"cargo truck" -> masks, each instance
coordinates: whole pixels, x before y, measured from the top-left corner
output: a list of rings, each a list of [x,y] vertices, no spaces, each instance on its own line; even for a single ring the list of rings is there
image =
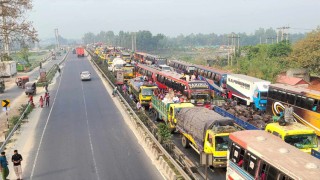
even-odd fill
[[[202,154],[204,153],[211,157],[212,161],[208,163],[214,167],[226,167],[227,163],[227,153],[229,138],[229,134],[238,130],[234,125],[233,120],[227,117],[224,117],[213,111],[203,107],[194,107],[192,108],[184,108],[176,115],[176,119],[177,123],[176,128],[182,135],[182,146],[186,148],[186,147],[191,146],[197,153]]]
[[[271,82],[260,79],[253,77],[241,74],[228,74],[227,77],[227,92],[229,97],[231,96],[236,99],[244,101],[247,106],[251,105],[254,109],[264,111],[266,110],[267,99],[268,87],[271,83]]]
[[[84,57],[84,48],[82,47],[77,47],[76,49],[76,53],[78,57]]]
[[[296,147],[302,151],[311,154],[312,149],[313,150],[318,151],[318,143],[317,136],[314,130],[297,122],[292,122],[285,125],[281,125],[277,122],[272,121],[264,126],[260,127],[258,127],[232,114],[220,107],[216,106],[215,106],[213,110],[223,116],[228,117],[234,120],[235,124],[242,129],[247,130],[264,130],[279,137],[286,142]]]
[[[133,93],[134,95],[140,103],[143,106],[148,107],[151,100],[152,95],[154,90],[158,89],[158,87],[156,85],[145,82],[139,77],[135,77],[137,78],[130,79],[128,82],[129,87],[130,87],[129,93]]]
[[[191,103],[166,103],[162,101],[162,100],[155,96],[152,96],[151,100],[152,104],[152,108],[150,111],[151,116],[154,121],[158,120],[159,119],[165,122],[171,130],[173,132],[177,123],[176,117],[175,117],[177,113],[178,113],[182,110],[181,109],[189,107],[193,107],[195,106]]]

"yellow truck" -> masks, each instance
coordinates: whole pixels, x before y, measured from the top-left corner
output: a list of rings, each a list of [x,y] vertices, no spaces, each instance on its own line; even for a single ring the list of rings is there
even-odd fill
[[[177,123],[176,117],[175,116],[181,109],[189,107],[193,107],[195,106],[191,103],[166,103],[162,102],[162,100],[155,96],[152,96],[151,100],[152,104],[152,109],[150,109],[151,118],[155,121],[159,119],[165,122],[171,130],[173,132]]]
[[[129,88],[130,88],[129,93],[133,93],[142,106],[146,106],[148,107],[151,100],[152,95],[154,90],[158,89],[158,87],[156,85],[145,82],[139,77],[135,77],[137,78],[130,79],[128,82]]]
[[[227,154],[229,138],[229,134],[233,132],[237,131],[237,129],[234,125],[234,121],[228,117],[224,117],[213,111],[203,107],[194,107],[190,108],[185,108],[181,109],[179,113],[176,114],[176,122],[177,120],[176,128],[182,135],[182,146],[186,148],[190,146],[198,153],[201,154],[205,153],[206,155],[211,156],[212,161],[208,163],[216,168],[223,168],[227,166]]]
[[[134,78],[135,73],[134,72],[135,67],[134,66],[130,64],[127,64],[122,68],[124,72],[124,77],[125,81],[127,81],[133,78]]]
[[[131,54],[126,52],[122,52],[122,56],[121,54],[122,59],[126,61],[127,63],[131,63]]]

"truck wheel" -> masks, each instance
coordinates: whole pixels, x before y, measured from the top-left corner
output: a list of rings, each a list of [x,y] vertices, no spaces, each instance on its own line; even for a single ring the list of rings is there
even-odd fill
[[[156,110],[152,110],[152,120],[154,121],[158,121],[158,112]]]
[[[188,148],[189,146],[189,141],[184,135],[182,138],[182,145],[184,148]]]

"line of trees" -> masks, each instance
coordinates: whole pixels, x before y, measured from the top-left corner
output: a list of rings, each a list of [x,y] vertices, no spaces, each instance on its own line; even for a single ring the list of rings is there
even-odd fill
[[[283,41],[279,43],[270,45],[264,44],[253,46],[249,46],[243,47],[241,53],[245,55],[237,58],[238,64],[233,67],[237,73],[241,73],[275,82],[274,81],[279,73],[284,72],[290,68],[305,68],[309,70],[313,75],[320,76],[320,28],[319,28],[307,34],[306,37],[300,40],[293,44]]]
[[[176,37],[169,37],[162,34],[158,34],[154,35],[149,31],[136,31],[136,46],[138,50],[143,51],[154,51],[162,49],[167,49],[188,47],[203,46],[214,46],[227,45],[229,40],[228,36],[231,34],[217,34],[213,33],[209,34],[201,34],[180,35]],[[132,42],[132,33],[128,32],[120,31],[117,35],[112,31],[101,31],[100,33],[96,34],[89,32],[84,35],[82,39],[85,44],[97,42],[102,42],[111,45],[119,46],[129,48],[131,48]],[[267,39],[267,42],[271,44],[272,40],[275,44],[277,35],[277,31],[271,28],[268,29],[260,28],[252,34],[240,33],[232,33],[236,36],[240,36],[240,46],[255,45],[261,43],[265,43]],[[302,33],[295,33],[290,35],[289,42],[294,42],[306,36]]]

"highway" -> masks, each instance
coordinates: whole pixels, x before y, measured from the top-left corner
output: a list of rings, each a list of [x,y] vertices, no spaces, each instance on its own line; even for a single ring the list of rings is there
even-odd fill
[[[79,179],[82,180],[89,180],[128,179],[135,180],[150,179],[155,180],[163,178],[146,154],[123,119],[122,115],[117,109],[98,76],[86,58],[77,58],[76,55],[70,53],[65,63],[62,73],[52,91],[50,91],[51,103],[50,108],[43,109],[38,127],[34,137],[34,145],[29,156],[28,165],[25,170],[25,176],[31,179],[44,180],[58,179],[69,180]],[[80,79],[80,71],[88,70],[91,72],[92,80],[83,82]]]

